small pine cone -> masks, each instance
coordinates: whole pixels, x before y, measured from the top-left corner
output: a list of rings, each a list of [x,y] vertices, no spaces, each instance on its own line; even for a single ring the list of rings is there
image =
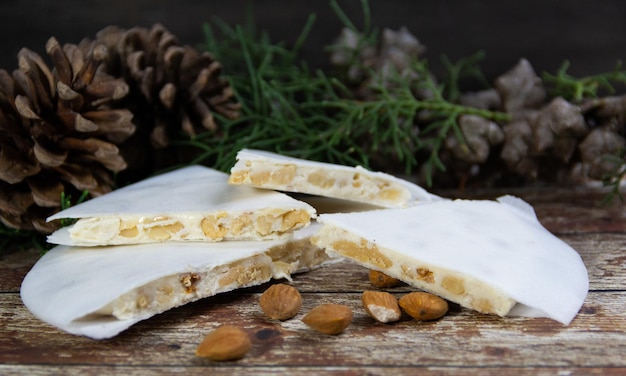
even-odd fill
[[[155,164],[146,168],[152,170],[186,161],[167,160],[173,153],[166,153],[162,150],[169,146],[171,140],[179,140],[182,132],[190,137],[209,131],[220,134],[214,113],[229,119],[236,119],[239,115],[240,105],[236,100],[234,93],[228,82],[221,74],[222,66],[209,52],[200,53],[191,47],[180,45],[175,36],[158,23],[149,29],[137,27],[126,30],[112,26],[98,32],[95,40],[106,45],[111,52],[102,67],[106,73],[125,79],[130,88],[130,94],[124,101],[134,114],[138,131],[130,145],[137,149],[136,143],[140,143],[139,150],[148,151],[152,150],[154,154],[151,158],[144,155],[145,163]]]
[[[377,92],[371,88],[382,86],[388,88],[395,86],[399,78],[403,80],[416,80],[420,78],[418,73],[413,68],[412,63],[427,50],[414,35],[410,33],[405,26],[397,31],[384,28],[379,45],[375,45],[368,41],[364,35],[344,27],[333,48],[330,58],[331,64],[345,71],[347,82],[355,86],[357,98],[366,99],[375,97]],[[420,88],[416,94],[418,98],[428,98],[433,95],[429,90]],[[435,79],[433,74],[430,79]]]
[[[447,148],[451,151],[455,158],[470,164],[483,164],[488,158],[492,147],[502,142],[504,138],[504,134],[501,128],[495,123],[482,117],[475,115],[461,115],[458,120],[460,129],[463,134],[465,142],[461,142],[454,134],[448,137],[445,144]]]
[[[36,53],[25,48],[18,52],[18,68],[12,74],[0,69],[0,176],[0,219],[7,227],[49,233],[59,227],[57,222],[46,223],[46,218],[61,208],[61,193],[77,198],[86,190],[92,197],[108,192],[112,189],[114,173],[124,170],[127,166],[116,145],[127,139],[135,130],[130,111],[116,108],[116,103],[128,93],[128,87],[123,81],[99,72],[98,68],[108,53],[102,44],[92,44],[86,53],[75,45],[69,44],[62,46],[52,37],[46,44],[46,50],[53,63],[53,69]]]
[[[592,130],[579,145],[583,167],[586,174],[590,179],[600,180],[604,179],[606,175],[614,174],[625,162],[610,157],[617,155],[626,147],[626,139],[613,131],[608,127],[600,127]]]
[[[534,180],[538,178],[538,166],[536,161],[532,156],[532,151],[531,147],[532,139],[532,130],[529,124],[526,120],[521,119],[512,122],[503,126],[504,138],[504,143],[501,152],[500,157],[506,164],[510,170],[519,175],[529,179]]]
[[[537,76],[531,64],[525,59],[521,59],[514,67],[504,74],[495,79],[495,87],[502,99],[503,110],[510,114],[515,118],[521,118],[529,110],[535,109],[543,105],[547,94],[542,82],[541,78]]]
[[[533,133],[533,145],[534,151],[538,154],[545,154],[549,153],[556,157],[564,163],[568,163],[575,151],[579,141],[583,137],[590,131],[581,112],[580,107],[569,103],[561,97],[557,97],[539,111],[533,116],[528,119]]]

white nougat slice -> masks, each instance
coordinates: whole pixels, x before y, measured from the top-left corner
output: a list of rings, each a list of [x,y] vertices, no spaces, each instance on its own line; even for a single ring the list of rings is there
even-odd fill
[[[313,207],[282,193],[242,186],[236,187],[227,184],[228,174],[201,166],[191,166],[141,181],[69,208],[51,216],[48,220],[67,218],[79,219],[75,224],[62,228],[48,237],[49,242],[55,244],[90,246],[150,243],[168,241],[264,240],[286,237],[290,232],[307,226],[316,214]]]
[[[232,167],[229,183],[235,185],[248,185],[261,188],[292,192],[304,193],[353,201],[389,208],[410,206],[416,202],[426,202],[440,199],[435,195],[431,194],[419,186],[409,182],[381,172],[372,172],[360,166],[352,167],[293,158],[269,152],[249,149],[244,149],[238,152],[236,164]]]
[[[292,239],[264,241],[235,241],[215,243],[186,242],[112,246],[106,248],[57,246],[44,255],[27,274],[21,286],[21,300],[34,316],[64,331],[97,339],[110,338],[140,321],[167,310],[199,299],[240,288],[262,284],[273,278],[289,278],[292,273],[306,271],[337,260],[329,258],[323,250],[312,245],[309,239],[316,227],[312,226],[295,232]]]
[[[433,202],[404,209],[388,209],[357,213],[321,214],[317,220],[323,224],[322,229],[312,237],[312,242],[332,254],[342,255],[368,268],[378,270],[418,288],[431,292],[463,306],[485,313],[551,318],[565,324],[570,323],[581,307],[588,291],[588,277],[586,268],[578,253],[543,227],[538,220],[532,207],[519,198],[504,196],[495,201],[461,200]]]

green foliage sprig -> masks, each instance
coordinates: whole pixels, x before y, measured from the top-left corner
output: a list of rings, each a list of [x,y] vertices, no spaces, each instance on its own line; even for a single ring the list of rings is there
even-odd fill
[[[613,94],[617,91],[614,86],[615,83],[626,83],[626,70],[622,70],[622,63],[618,62],[612,71],[579,78],[572,76],[567,72],[570,65],[569,61],[565,61],[560,67],[554,75],[546,72],[543,73],[543,79],[546,85],[551,86],[551,92],[553,96],[560,96],[570,101],[579,102],[586,98],[595,98],[599,96],[601,91],[604,90],[609,94]]]
[[[603,185],[606,187],[610,187],[611,191],[606,196],[603,200],[604,205],[612,202],[616,197],[622,202],[624,202],[623,194],[621,190],[622,184],[626,179],[626,148],[623,148],[614,155],[608,155],[604,158],[616,166],[613,172],[603,177]]]

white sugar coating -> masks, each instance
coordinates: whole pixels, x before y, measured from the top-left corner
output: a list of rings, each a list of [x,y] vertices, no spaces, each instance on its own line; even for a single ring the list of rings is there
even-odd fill
[[[62,229],[49,236],[48,241],[55,244],[78,245],[100,245],[150,243],[165,241],[190,241],[199,240],[208,241],[274,239],[285,237],[291,231],[307,226],[316,213],[313,207],[282,193],[243,186],[235,187],[227,184],[228,174],[201,166],[191,166],[141,181],[61,211],[47,219],[74,218],[81,219],[69,228]]]
[[[249,149],[243,149],[238,152],[236,164],[232,167],[229,183],[235,185],[248,185],[268,189],[274,189],[282,191],[303,193],[364,203],[388,208],[409,206],[417,202],[426,202],[442,199],[437,196],[428,192],[418,185],[385,173],[370,171],[360,166],[354,167],[300,159],[265,151]]]
[[[370,247],[375,246],[388,260],[373,266],[378,269],[411,284],[415,281],[397,270],[400,262],[413,267],[423,267],[423,278],[430,269],[448,271],[452,287],[443,286],[454,292],[454,284],[459,281],[471,284],[482,283],[492,288],[495,296],[498,291],[519,303],[509,314],[549,317],[567,325],[573,319],[582,305],[588,291],[588,277],[586,268],[578,253],[567,244],[552,234],[540,224],[531,206],[518,198],[505,196],[496,201],[484,200],[467,200],[439,201],[402,209],[389,209],[357,213],[324,214],[319,216],[318,221],[323,224],[322,230],[312,238],[315,245],[332,249],[338,234],[348,234],[367,241]],[[485,293],[481,289],[461,288],[459,294]],[[441,281],[435,278],[431,277],[433,288],[438,292],[442,291]],[[458,303],[467,306],[467,297],[459,296]],[[355,261],[368,266],[362,258],[354,257]],[[455,301],[453,293],[445,298]],[[428,282],[419,286],[428,289]]]
[[[294,232],[293,239],[268,241],[236,241],[216,243],[166,243],[100,247],[78,247],[58,246],[49,251],[36,263],[23,280],[20,298],[34,316],[64,331],[97,339],[109,338],[128,328],[137,322],[174,307],[209,296],[243,287],[262,284],[273,278],[287,278],[293,273],[309,270],[333,261],[320,249],[311,245],[308,238],[316,226]]]

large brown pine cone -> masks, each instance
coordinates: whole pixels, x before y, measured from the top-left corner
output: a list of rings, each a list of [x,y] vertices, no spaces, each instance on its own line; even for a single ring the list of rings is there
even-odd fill
[[[123,151],[132,168],[147,170],[157,170],[174,164],[190,162],[189,148],[174,150],[167,149],[173,139],[191,138],[202,133],[213,132],[213,137],[220,137],[217,115],[230,119],[238,118],[240,107],[228,82],[221,74],[222,66],[209,52],[199,52],[188,45],[180,45],[175,36],[160,24],[156,24],[150,28],[137,27],[129,29],[110,26],[97,33],[95,41],[106,45],[110,53],[101,68],[107,73],[124,79],[129,86],[130,92],[123,102],[135,115],[134,121],[139,130]],[[141,155],[132,152],[140,149]],[[85,40],[86,45],[90,44],[90,40]]]
[[[80,49],[75,45],[67,44],[63,47],[52,37],[45,46],[53,64],[50,68],[39,54],[25,48],[18,53],[18,68],[12,74],[0,69],[0,219],[4,225],[12,228],[49,233],[58,227],[58,223],[45,223],[46,217],[60,209],[62,192],[76,199],[86,190],[93,197],[112,190],[114,173],[124,170],[127,165],[116,146],[135,132],[131,112],[116,105],[128,92],[128,87],[124,81],[98,71],[98,67],[107,56],[106,46],[92,43],[88,48]]]

